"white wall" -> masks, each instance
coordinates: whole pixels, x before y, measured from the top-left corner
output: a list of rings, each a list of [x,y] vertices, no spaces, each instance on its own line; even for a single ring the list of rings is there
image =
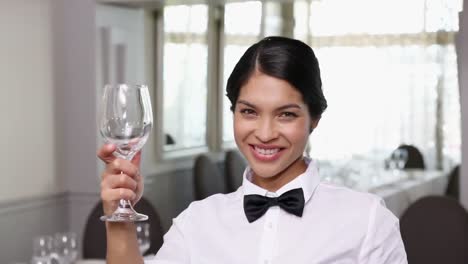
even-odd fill
[[[60,165],[59,169],[60,175],[66,179],[66,189],[69,193],[68,221],[69,229],[80,234],[83,230],[85,222],[91,210],[99,199],[99,171],[97,166],[98,162],[96,155],[98,133],[97,129],[96,108],[95,24],[95,8],[96,4],[94,0],[55,0],[54,22],[54,41],[57,47],[55,51],[57,58],[56,81],[58,89],[56,91],[57,112],[59,123],[57,130],[59,134],[58,140],[59,144],[57,159]]]
[[[468,210],[468,119],[467,121],[468,113],[468,9],[468,5],[465,0],[463,11],[460,16],[460,30],[457,36],[457,44],[456,42],[458,57],[458,70],[461,95],[462,127],[462,163],[460,175],[461,197],[461,201]]]
[[[0,157],[0,201],[6,201],[53,194],[64,190],[63,182],[56,172],[56,150],[55,131],[56,121],[54,115],[54,78],[52,24],[51,14],[52,10],[51,0],[16,0],[14,1],[0,1],[0,123],[0,144],[1,148]]]

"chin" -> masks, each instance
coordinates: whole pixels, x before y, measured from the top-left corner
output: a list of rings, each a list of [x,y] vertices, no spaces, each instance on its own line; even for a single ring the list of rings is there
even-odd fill
[[[265,178],[271,178],[279,174],[282,170],[282,169],[277,166],[272,166],[272,164],[259,164],[251,163],[251,166],[250,166],[253,171],[258,177]]]

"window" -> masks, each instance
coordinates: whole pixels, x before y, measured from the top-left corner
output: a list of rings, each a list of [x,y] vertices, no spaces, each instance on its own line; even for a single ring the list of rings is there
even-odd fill
[[[458,12],[461,6],[461,1],[395,0],[355,0],[351,1],[329,0],[300,0],[292,2],[270,1],[245,1],[221,3],[165,6],[162,58],[162,126],[165,144],[160,151],[167,153],[175,153],[180,150],[218,151],[233,146],[232,114],[229,100],[224,96],[227,80],[235,64],[250,45],[268,35],[292,36],[304,41],[312,46],[320,62],[324,93],[330,103],[318,127],[311,136],[311,157],[331,160],[352,156],[370,157],[381,162],[394,148],[403,143],[415,145],[422,150],[430,168],[440,167],[447,157],[455,162],[460,160],[460,111],[454,42],[454,35],[458,29]],[[207,141],[208,136],[214,136],[215,140]],[[190,155],[197,152],[190,151],[182,155]],[[211,114],[220,112],[221,116]]]
[[[164,151],[185,149],[206,146],[206,140],[207,114],[208,56],[207,31],[208,25],[208,5],[181,5],[164,7],[164,35],[163,66],[163,127],[165,144]]]
[[[294,30],[296,37],[308,42],[313,48],[320,62],[324,92],[329,104],[317,130],[311,136],[311,156],[321,159],[339,159],[346,156],[363,156],[380,161],[401,143],[416,145],[423,153],[427,164],[431,168],[439,168],[445,163],[444,158],[460,162],[460,114],[454,43],[454,35],[458,28],[458,12],[461,6],[460,1],[436,1],[418,0],[412,1],[396,0],[358,0],[348,1],[328,0],[318,1],[295,1],[296,26]]]

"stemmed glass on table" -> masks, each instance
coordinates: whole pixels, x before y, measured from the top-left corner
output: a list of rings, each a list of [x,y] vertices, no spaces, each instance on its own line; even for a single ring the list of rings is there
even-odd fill
[[[76,233],[70,232],[63,233],[56,233],[54,241],[55,243],[55,248],[61,263],[66,264],[71,264],[76,262],[78,258],[78,246],[77,237]]]
[[[392,171],[393,171],[394,175],[399,176],[401,171],[404,170],[406,163],[408,159],[408,152],[406,149],[398,148],[393,152],[389,161],[389,166]]]
[[[150,247],[151,243],[150,239],[150,227],[149,223],[145,222],[141,223],[137,223],[136,226],[137,239],[141,256],[142,254],[143,257]]]
[[[136,153],[141,150],[147,139],[151,130],[153,121],[150,97],[148,87],[144,85],[136,85],[132,86],[125,84],[119,84],[117,85],[106,85],[103,93],[100,127],[100,132],[106,142],[115,144],[117,148],[114,154],[116,157],[128,160],[132,160]],[[148,219],[148,216],[136,212],[133,207],[130,201],[121,199],[117,208],[112,215],[106,216],[102,216],[100,220],[115,222],[125,222],[144,221]]]
[[[53,237],[51,236],[40,236],[33,239],[33,255],[31,260],[31,264],[50,264],[51,262],[52,257],[54,253],[54,244]]]
[[[34,238],[33,243],[33,255],[31,260],[31,264],[72,264],[76,262],[78,258],[78,246],[77,237],[76,233],[70,232],[64,232],[62,233],[56,233],[54,236],[48,235],[39,236]]]

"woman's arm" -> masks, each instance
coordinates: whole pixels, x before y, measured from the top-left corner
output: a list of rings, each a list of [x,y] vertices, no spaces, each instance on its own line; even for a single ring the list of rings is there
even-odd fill
[[[379,197],[374,203],[370,213],[367,233],[362,245],[358,263],[363,264],[371,264],[375,263],[388,264],[408,264],[405,249],[400,232],[398,219],[386,208],[383,201]]]
[[[116,150],[114,145],[105,145],[98,150],[98,157],[105,162],[106,168],[102,174],[101,187],[101,197],[103,204],[103,210],[106,215],[112,214],[116,208],[120,199],[125,199],[129,200],[134,204],[141,198],[143,191],[143,186],[142,179],[139,173],[140,153],[138,153],[132,161],[115,158],[112,153]],[[143,259],[139,251],[136,233],[136,229],[134,223],[126,223],[106,222],[107,242],[107,263],[112,264],[125,264],[134,263],[136,264],[143,263]]]
[[[112,264],[142,264],[143,260],[139,250],[137,241],[135,225],[132,223],[124,223],[106,222],[107,238],[107,262],[105,263]]]

